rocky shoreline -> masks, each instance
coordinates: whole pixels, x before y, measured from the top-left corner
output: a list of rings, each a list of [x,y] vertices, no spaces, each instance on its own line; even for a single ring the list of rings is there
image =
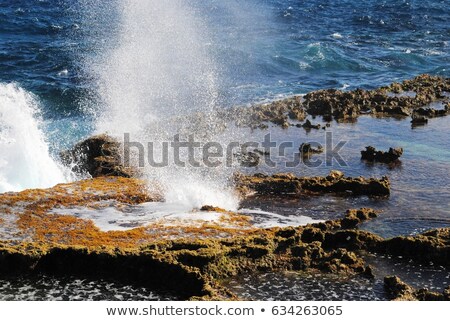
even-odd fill
[[[106,278],[128,282],[137,282],[141,285],[175,291],[183,299],[208,300],[232,300],[239,299],[231,291],[222,286],[221,280],[231,276],[258,271],[299,271],[318,270],[327,273],[351,275],[356,274],[368,278],[373,278],[372,266],[365,264],[361,251],[368,251],[374,253],[388,253],[445,265],[449,268],[450,248],[450,229],[438,229],[416,236],[384,239],[371,233],[356,229],[358,224],[377,216],[375,211],[364,208],[357,210],[348,210],[343,219],[297,227],[262,229],[250,231],[245,235],[227,238],[195,240],[181,238],[176,240],[152,241],[129,249],[101,245],[97,246],[67,246],[41,242],[0,243],[0,271],[3,275],[35,273],[47,273],[53,275],[73,275],[83,277]],[[416,290],[389,275],[386,279],[386,288],[394,299],[441,300],[448,300],[449,288],[441,294],[422,289]]]
[[[359,275],[365,278],[373,279],[373,268],[364,261],[365,252],[400,256],[420,262],[431,262],[450,268],[450,228],[437,229],[413,236],[385,239],[372,233],[358,229],[359,224],[377,217],[378,213],[368,208],[348,210],[342,218],[298,227],[272,228],[254,228],[246,215],[228,212],[211,206],[205,206],[199,210],[203,212],[223,213],[224,217],[217,223],[185,226],[177,225],[170,227],[163,224],[151,224],[122,231],[102,231],[91,222],[77,217],[58,214],[58,209],[78,206],[98,208],[105,205],[98,202],[113,201],[116,208],[161,200],[161,195],[144,188],[144,182],[131,178],[117,177],[100,177],[68,184],[60,185],[48,190],[31,190],[18,193],[8,193],[0,196],[0,208],[10,208],[9,216],[16,216],[15,222],[17,230],[13,238],[0,241],[0,271],[2,275],[48,274],[111,279],[174,292],[182,299],[199,300],[238,300],[237,296],[223,285],[223,279],[246,273],[274,271],[311,271],[347,275]],[[292,193],[292,186],[313,187],[315,193],[328,191],[322,184],[332,186],[343,179],[353,181],[338,172],[332,172],[328,177],[300,178],[291,175],[257,176],[240,176],[240,189],[247,191],[251,189],[264,193],[276,191]],[[394,300],[448,300],[449,288],[440,294],[423,289],[416,290],[396,278],[386,275],[386,290]],[[378,181],[358,178],[358,184]]]
[[[332,89],[314,91],[302,96],[296,96],[264,104],[255,105],[248,108],[238,107],[223,113],[220,117],[233,121],[239,126],[255,128],[267,128],[269,123],[286,128],[293,126],[302,127],[308,130],[327,127],[319,124],[312,125],[310,121],[306,119],[308,115],[317,116],[322,116],[324,121],[328,123],[334,120],[342,122],[355,122],[360,115],[372,115],[376,117],[390,117],[403,118],[410,117],[417,124],[419,116],[423,124],[428,118],[441,117],[450,114],[450,79],[423,74],[413,79],[372,90],[357,89],[352,91],[343,91]],[[435,107],[436,102],[441,104],[442,108]],[[297,123],[307,120],[303,125]]]
[[[175,292],[181,300],[236,300],[240,299],[222,282],[227,278],[247,273],[274,271],[316,271],[341,275],[359,275],[365,278],[374,278],[373,267],[365,262],[364,253],[386,254],[399,256],[419,262],[434,263],[450,270],[450,228],[435,229],[417,235],[386,238],[358,229],[358,225],[376,217],[379,213],[370,208],[350,209],[339,219],[296,227],[260,228],[254,225],[250,216],[225,210],[206,204],[188,214],[193,218],[188,222],[178,219],[164,219],[147,222],[125,222],[116,230],[103,229],[81,214],[102,211],[108,215],[127,212],[145,205],[164,201],[164,196],[157,182],[141,181],[138,169],[123,166],[120,143],[107,135],[98,135],[82,141],[69,150],[61,153],[61,160],[76,173],[89,178],[47,189],[26,190],[18,193],[0,194],[0,220],[2,235],[0,241],[0,275],[50,274],[112,279]],[[334,90],[323,90],[266,104],[243,108],[238,107],[224,113],[223,118],[240,126],[265,129],[269,123],[285,128],[294,126],[310,130],[326,128],[331,120],[352,122],[362,115],[369,114],[379,117],[409,117],[413,120],[445,116],[450,112],[450,79],[423,75],[413,79],[374,90],[356,90],[349,92]],[[235,191],[244,199],[252,195],[263,197],[312,197],[331,193],[337,197],[363,195],[372,198],[390,198],[391,182],[389,178],[348,177],[342,172],[333,170],[327,176],[303,177],[288,173],[268,175],[263,173],[248,175],[237,172],[234,176]],[[413,288],[395,276],[385,275],[385,289],[393,300],[450,300],[450,286],[440,293]],[[387,153],[370,146],[361,152],[362,159],[370,162],[395,163],[403,153],[402,148],[391,148]],[[242,162],[252,166],[258,163],[260,154],[256,150],[249,155],[241,155]],[[323,151],[303,143],[298,150],[306,157]],[[314,124],[309,120],[309,116],[322,116],[327,125]],[[443,105],[441,109],[431,106],[434,102]]]

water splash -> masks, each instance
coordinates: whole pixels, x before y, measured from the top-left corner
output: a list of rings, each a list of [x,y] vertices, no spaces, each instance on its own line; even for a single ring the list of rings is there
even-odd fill
[[[15,191],[19,191],[28,188],[43,188],[52,186],[65,181],[62,169],[50,156],[48,146],[40,127],[41,122],[38,116],[38,104],[33,95],[14,84],[0,84],[0,148],[1,152],[0,157],[0,192]]]
[[[182,132],[186,135],[193,135],[204,142],[213,140],[218,121],[214,113],[219,101],[218,78],[218,68],[210,49],[210,42],[206,26],[188,1],[141,1],[121,0],[116,9],[120,17],[115,41],[116,45],[106,51],[101,62],[89,66],[97,76],[101,106],[97,123],[97,133],[106,132],[122,140],[125,133],[129,133],[132,140],[140,142],[145,146],[150,142],[170,142],[174,134]],[[210,169],[187,166],[183,168],[169,165],[163,168],[145,167],[145,172],[149,178],[157,180],[166,191],[165,198],[168,203],[181,203],[192,209],[207,204],[221,207],[232,210],[237,208],[238,202],[237,198],[228,186],[230,171],[223,168]],[[198,116],[193,120],[191,116],[198,112]]]

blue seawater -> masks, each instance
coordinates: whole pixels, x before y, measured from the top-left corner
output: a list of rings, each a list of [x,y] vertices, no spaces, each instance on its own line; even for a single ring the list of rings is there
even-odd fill
[[[221,89],[223,100],[229,104],[245,103],[278,96],[301,93],[324,88],[371,88],[424,73],[450,76],[450,2],[446,0],[394,0],[390,1],[358,0],[325,1],[271,0],[226,1],[210,0],[206,1],[189,1],[205,21],[212,40],[211,45],[221,63]],[[42,100],[43,111],[45,119],[58,119],[83,115],[85,102],[90,96],[95,85],[83,70],[80,57],[95,56],[105,43],[112,43],[117,22],[115,7],[118,1],[111,1],[87,14],[98,17],[88,20],[82,7],[95,0],[3,0],[0,4],[0,82],[15,82],[35,94]]]

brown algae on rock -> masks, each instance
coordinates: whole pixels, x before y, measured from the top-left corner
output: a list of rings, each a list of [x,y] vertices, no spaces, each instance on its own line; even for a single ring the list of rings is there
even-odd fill
[[[0,241],[0,272],[5,273],[35,273],[66,274],[117,279],[125,281],[138,282],[142,285],[176,291],[183,299],[239,299],[219,282],[230,276],[258,271],[301,270],[317,270],[329,273],[358,274],[372,278],[371,269],[359,254],[360,250],[375,252],[404,253],[407,246],[412,243],[430,253],[427,259],[438,262],[447,260],[449,245],[448,240],[449,230],[443,229],[412,237],[386,240],[371,233],[354,229],[358,224],[378,216],[374,210],[365,208],[347,211],[343,219],[295,227],[260,229],[251,227],[246,219],[238,213],[228,219],[238,221],[233,228],[225,228],[223,223],[189,227],[145,226],[124,231],[102,231],[91,222],[71,216],[48,214],[49,203],[53,206],[68,206],[117,197],[121,202],[129,204],[158,199],[156,195],[152,197],[148,191],[138,197],[132,194],[142,190],[140,180],[103,178],[56,186],[53,190],[33,190],[2,195],[2,203],[11,205],[12,211],[9,215],[15,215],[14,211],[22,211],[17,228],[24,231],[27,238],[21,241]],[[229,213],[211,206],[204,206],[200,211],[209,212]],[[117,188],[118,193],[106,193],[110,187]],[[98,193],[92,192],[96,186]],[[70,185],[71,193],[66,192]],[[170,234],[176,238],[169,239]]]

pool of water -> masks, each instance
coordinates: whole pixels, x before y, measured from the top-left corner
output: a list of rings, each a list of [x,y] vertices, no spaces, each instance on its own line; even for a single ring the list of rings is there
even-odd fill
[[[432,264],[422,264],[400,257],[394,257],[370,254],[363,254],[367,263],[373,267],[375,279],[369,279],[357,276],[346,277],[331,274],[303,272],[280,272],[260,273],[232,278],[224,283],[228,287],[242,299],[251,300],[276,300],[299,301],[321,301],[325,300],[340,301],[350,300],[355,301],[369,301],[390,300],[389,294],[384,290],[384,276],[398,275],[400,279],[416,288],[426,288],[432,291],[441,292],[450,284],[450,271],[444,267]]]
[[[354,301],[365,300],[376,301],[388,299],[383,287],[383,283],[379,280],[372,280],[356,277],[352,277],[344,278],[333,275],[323,274],[312,274],[301,272],[285,272],[281,273],[269,273],[250,275],[228,281],[226,285],[242,299],[251,300],[261,300],[274,301],[278,300],[289,301],[337,301],[350,300]]]
[[[247,208],[257,208],[283,215],[303,215],[316,219],[328,219],[339,218],[348,208],[370,207],[380,211],[379,218],[365,224],[361,227],[385,237],[419,233],[429,229],[440,227],[450,227],[450,171],[450,144],[448,140],[450,133],[450,124],[447,117],[432,119],[427,127],[412,128],[409,119],[397,120],[391,118],[381,119],[368,116],[361,116],[356,123],[334,123],[326,130],[318,130],[306,131],[302,128],[292,127],[285,130],[274,126],[264,131],[256,130],[242,135],[246,140],[262,143],[267,132],[271,134],[270,139],[279,146],[284,142],[293,145],[280,154],[280,149],[272,149],[270,159],[276,166],[269,166],[267,161],[263,161],[258,167],[243,169],[248,173],[262,172],[267,173],[290,172],[300,176],[310,176],[327,175],[330,170],[340,170],[348,176],[380,177],[389,176],[392,188],[390,198],[377,198],[364,196],[352,197],[339,197],[330,195],[320,196],[303,196],[295,198],[271,199],[254,197],[244,201],[241,205]],[[316,142],[325,147],[328,141],[334,148],[340,142],[346,142],[339,151],[341,164],[326,153],[312,156],[311,163],[319,162],[317,166],[310,166],[302,162],[292,167],[287,167],[287,161],[293,160],[300,144],[304,142]],[[387,150],[391,147],[402,147],[404,152],[397,167],[384,164],[372,164],[361,161],[360,151],[370,145],[380,150]],[[313,123],[325,123],[318,117]]]
[[[419,263],[412,260],[401,257],[371,254],[364,257],[366,262],[372,266],[374,274],[376,278],[382,278],[387,275],[397,275],[405,282],[416,288],[426,288],[432,291],[441,292],[450,285],[450,270],[442,266],[431,263]]]

